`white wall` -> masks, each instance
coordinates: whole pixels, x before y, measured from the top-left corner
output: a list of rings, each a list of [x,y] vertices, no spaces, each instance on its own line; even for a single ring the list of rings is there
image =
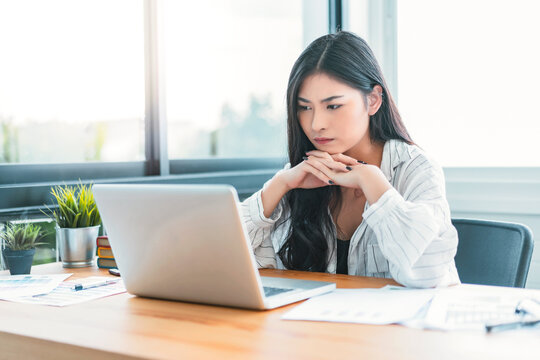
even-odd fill
[[[445,168],[448,201],[454,218],[473,218],[516,222],[525,224],[531,228],[535,244],[526,287],[540,289],[540,243],[538,239],[540,235],[540,168]]]

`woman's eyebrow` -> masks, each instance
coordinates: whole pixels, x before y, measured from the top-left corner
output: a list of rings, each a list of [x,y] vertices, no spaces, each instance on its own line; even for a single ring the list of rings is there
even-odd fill
[[[333,100],[339,98],[343,97],[345,95],[337,95],[333,96],[326,98],[320,101],[322,102],[320,103],[324,102],[328,102]]]
[[[320,101],[321,103],[326,102],[332,101],[332,100],[343,97],[345,95],[334,95],[336,96],[331,96]],[[307,103],[311,103],[311,101],[301,97],[298,97],[298,100]]]

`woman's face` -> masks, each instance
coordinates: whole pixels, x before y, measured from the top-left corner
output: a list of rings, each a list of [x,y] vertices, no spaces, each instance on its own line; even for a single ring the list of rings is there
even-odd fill
[[[369,122],[370,110],[364,102],[364,95],[360,91],[345,84],[323,73],[317,73],[306,78],[299,89],[297,106],[299,122],[305,134],[317,149],[331,154],[344,153],[359,144],[364,140],[369,140]]]

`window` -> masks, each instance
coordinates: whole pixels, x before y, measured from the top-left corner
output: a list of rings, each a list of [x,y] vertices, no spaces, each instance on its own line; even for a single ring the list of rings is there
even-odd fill
[[[286,150],[285,121],[285,94],[289,72],[296,58],[309,42],[328,31],[330,5],[327,0],[262,1],[255,4],[245,0],[187,2],[140,0],[53,0],[46,2],[35,0],[8,0],[0,2],[0,46],[4,53],[0,58],[0,221],[36,218],[44,204],[50,203],[50,187],[57,184],[84,182],[179,182],[199,176],[201,181],[225,181],[219,176],[234,176],[246,194],[266,175],[245,178],[230,171],[271,170],[281,167]],[[169,118],[169,131],[161,126],[164,112]],[[212,179],[196,173],[212,172]],[[145,103],[155,107],[160,110],[145,109]],[[156,68],[156,64],[166,64],[168,69]],[[169,106],[162,112],[165,103]]]
[[[286,153],[286,113],[285,96],[290,69],[304,46],[303,2],[286,0],[238,1],[207,0],[194,2],[168,1],[164,3],[164,24],[166,101],[168,125],[169,158],[218,157],[283,157]]]
[[[526,0],[506,1],[471,1],[461,0],[447,1],[410,0],[398,3],[398,66],[399,106],[404,120],[416,142],[434,156],[444,166],[539,166],[537,139],[539,117],[536,103],[537,87],[540,82],[540,48],[536,45],[540,26],[537,19],[540,8],[540,3]]]
[[[10,0],[0,2],[0,47],[2,51],[0,58],[0,163],[57,163],[93,161],[130,161],[144,159],[144,54],[142,1],[124,0],[81,0],[77,1],[63,0]]]
[[[375,48],[376,46],[370,38],[369,23],[369,5],[368,0],[348,0],[348,11],[344,14],[346,30],[354,33],[366,40],[376,55],[377,59],[382,55],[378,54]]]

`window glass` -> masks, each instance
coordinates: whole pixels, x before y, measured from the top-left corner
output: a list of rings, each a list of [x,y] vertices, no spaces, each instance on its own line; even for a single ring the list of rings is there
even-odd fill
[[[233,1],[208,0],[193,2],[165,1],[164,6],[164,25],[163,29],[166,82],[166,102],[168,125],[169,158],[208,157],[259,157],[282,156],[286,155],[286,111],[285,98],[288,76],[294,62],[303,49],[303,2],[299,0],[262,0],[258,1],[238,0]]]
[[[347,26],[345,30],[353,32],[367,41],[374,52],[375,52],[374,45],[370,40],[369,35],[369,19],[368,12],[369,14],[368,1],[370,0],[349,0],[347,12],[343,14],[344,22]]]
[[[524,0],[508,1],[479,0],[475,1],[459,0],[445,1],[410,0],[398,2],[398,64],[399,108],[414,140],[438,159],[441,164],[447,166],[540,166],[537,142],[540,119],[537,109],[538,85],[540,81],[540,48],[538,44],[540,2]]]
[[[0,117],[0,163],[32,163],[142,160],[144,156],[144,54],[142,1],[126,0],[5,0],[0,2]]]

